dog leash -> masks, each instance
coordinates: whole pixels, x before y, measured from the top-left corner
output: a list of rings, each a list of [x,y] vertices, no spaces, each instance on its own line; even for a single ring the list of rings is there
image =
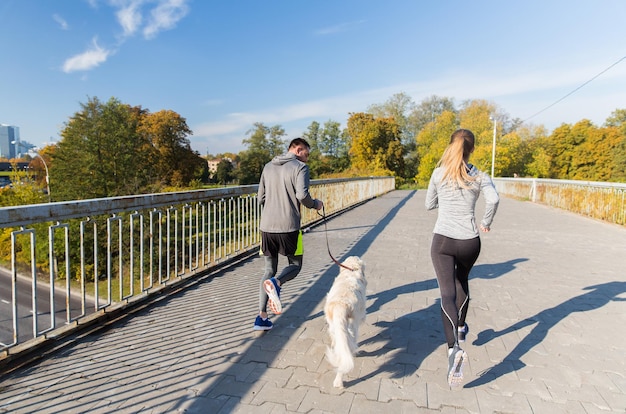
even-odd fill
[[[355,270],[339,262],[331,253],[329,243],[328,236],[327,223],[326,225],[327,219],[325,213],[325,209],[326,208],[322,207],[322,214],[319,213],[319,211],[316,213],[322,217],[324,224],[325,234],[326,238],[327,250],[330,257],[334,263],[343,268],[351,271]]]

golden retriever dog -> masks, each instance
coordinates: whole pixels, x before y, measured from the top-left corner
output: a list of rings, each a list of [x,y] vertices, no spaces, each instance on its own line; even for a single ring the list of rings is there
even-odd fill
[[[343,388],[343,375],[349,373],[354,367],[354,359],[358,346],[358,333],[360,324],[366,319],[366,288],[367,284],[364,273],[364,262],[357,256],[350,256],[342,264],[348,268],[341,267],[340,271],[327,295],[324,310],[332,346],[327,347],[327,359],[336,369],[337,373],[333,383],[334,387]]]

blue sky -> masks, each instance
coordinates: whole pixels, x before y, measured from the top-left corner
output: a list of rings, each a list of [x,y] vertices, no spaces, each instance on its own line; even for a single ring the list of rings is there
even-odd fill
[[[168,108],[181,114],[194,132],[189,141],[201,155],[243,150],[242,141],[255,122],[284,126],[289,139],[299,136],[314,119],[322,124],[331,118],[345,127],[349,112],[365,111],[369,105],[383,103],[396,93],[405,92],[417,103],[432,95],[454,98],[456,104],[468,99],[484,99],[494,103],[511,116],[553,129],[563,123],[574,123],[586,117],[600,126],[615,109],[626,109],[626,55],[626,0],[425,1],[413,0],[277,0],[273,1],[155,0],[0,0],[0,48],[2,55],[0,66],[0,123],[20,126],[21,139],[38,145],[57,140],[65,122],[92,96],[104,101],[112,97],[132,105],[139,105],[153,112]],[[548,110],[533,116],[610,67],[603,74]]]

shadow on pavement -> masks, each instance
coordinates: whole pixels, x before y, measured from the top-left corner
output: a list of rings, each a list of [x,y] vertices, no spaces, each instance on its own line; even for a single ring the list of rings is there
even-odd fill
[[[319,313],[315,315],[306,317],[301,315],[310,315],[319,302],[323,300],[337,273],[335,266],[331,263],[322,268],[323,273],[313,284],[309,285],[306,291],[301,293],[296,301],[290,305],[286,312],[281,315],[281,325],[296,324],[301,324],[306,321],[323,315]],[[251,347],[257,346],[261,350],[252,351],[249,356],[245,354],[239,357],[237,363],[258,362],[262,364],[267,364],[266,370],[274,359],[278,356],[279,352],[291,338],[290,334],[295,331],[291,329],[274,329],[267,335],[262,335],[255,339],[254,343]],[[352,242],[341,256],[362,256],[376,239],[376,238],[410,199],[415,195],[415,191],[411,191],[371,227],[362,226],[364,232]],[[241,367],[236,363],[220,374],[224,381],[232,381],[233,378],[238,377]],[[254,388],[254,383],[237,382],[238,391],[243,393],[242,387]],[[195,404],[187,408],[192,411],[202,410],[204,407]],[[209,388],[206,392],[210,397],[214,396]],[[263,365],[256,365],[262,369]],[[332,223],[332,218],[327,221]]]
[[[525,365],[521,358],[533,348],[544,340],[550,330],[566,317],[575,312],[584,312],[600,308],[611,301],[626,301],[626,299],[617,296],[626,292],[626,282],[610,282],[583,288],[588,292],[570,299],[554,307],[544,310],[509,327],[497,332],[491,329],[480,332],[473,344],[478,346],[483,345],[494,339],[498,338],[531,325],[536,325],[500,363],[478,374],[479,378],[466,384],[465,388],[477,387],[488,383],[504,375],[522,369]]]

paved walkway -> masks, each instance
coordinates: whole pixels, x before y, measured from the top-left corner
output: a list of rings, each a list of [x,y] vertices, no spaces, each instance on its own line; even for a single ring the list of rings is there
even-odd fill
[[[626,407],[626,229],[534,204],[503,198],[492,232],[482,236],[483,250],[470,281],[472,296],[468,321],[472,329],[464,346],[470,359],[463,388],[451,389],[445,384],[447,361],[438,302],[438,290],[428,252],[436,213],[423,210],[424,192],[397,191],[371,201],[327,222],[332,253],[339,258],[358,254],[365,260],[368,283],[368,316],[360,337],[360,356],[342,391],[332,388],[334,372],[323,356],[328,339],[323,314],[324,296],[339,268],[327,256],[324,226],[317,227],[305,235],[305,260],[303,272],[283,289],[284,314],[273,318],[275,329],[261,336],[252,332],[262,260],[256,256],[195,284],[185,291],[166,297],[102,333],[81,338],[77,343],[29,367],[0,378],[0,412],[23,413],[381,413],[625,413]]]

